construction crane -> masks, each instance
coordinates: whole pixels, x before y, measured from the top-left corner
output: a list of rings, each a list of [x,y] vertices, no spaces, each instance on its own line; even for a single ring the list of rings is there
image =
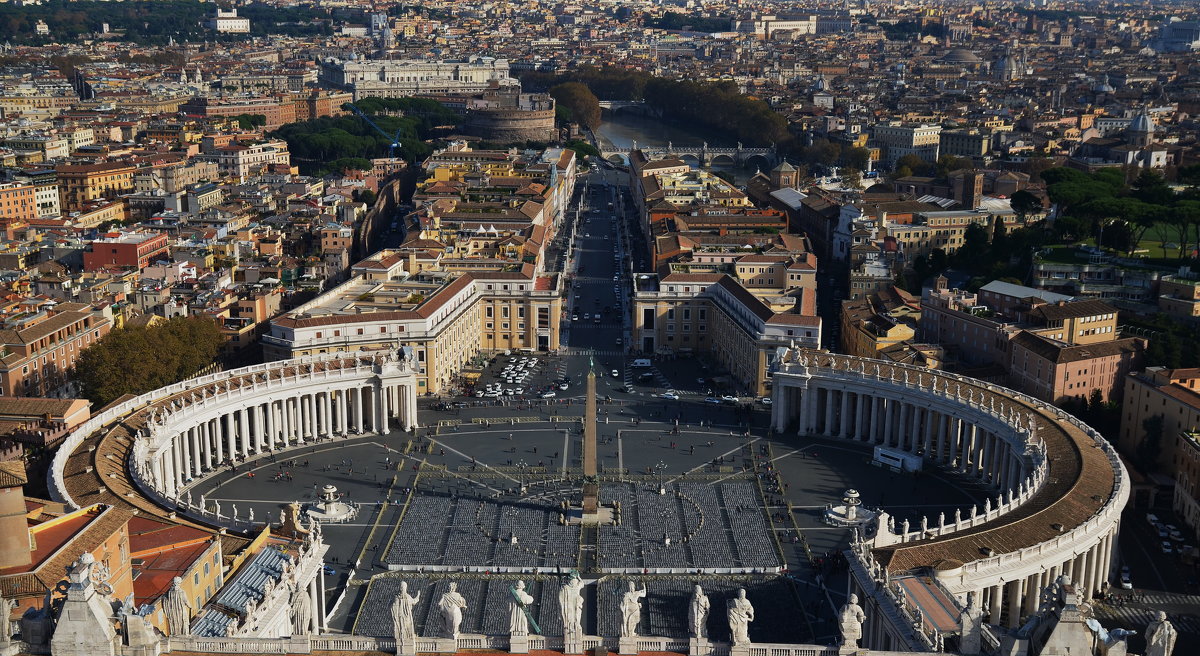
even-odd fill
[[[397,130],[396,134],[392,136],[379,127],[367,114],[352,104],[348,103],[344,106],[350,109],[378,132],[389,140],[388,155],[389,159],[395,159],[394,151],[401,146],[400,138],[401,134],[401,130]]]

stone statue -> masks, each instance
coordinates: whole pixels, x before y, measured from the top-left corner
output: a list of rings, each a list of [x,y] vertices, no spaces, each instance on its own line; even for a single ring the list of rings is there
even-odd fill
[[[858,598],[856,594],[851,594],[847,603],[841,609],[839,613],[839,623],[842,639],[841,647],[857,647],[862,634],[862,624],[865,620],[865,613],[858,604]]]
[[[164,601],[164,612],[167,620],[167,624],[171,635],[190,635],[190,620],[192,611],[185,592],[182,588],[182,581],[181,577],[175,577]]]
[[[648,595],[644,583],[640,591],[635,589],[635,583],[630,581],[621,603],[622,621],[621,633],[620,637],[627,638],[637,637],[637,627],[640,622],[642,610],[640,600]]]
[[[312,615],[311,599],[308,590],[297,585],[293,581],[290,585],[290,609],[292,620],[292,636],[308,635],[310,630]]]
[[[960,614],[958,619],[960,630],[960,652],[966,656],[971,656],[980,653],[982,646],[982,636],[983,612],[977,603],[976,592],[967,592],[967,606]]]
[[[15,600],[9,600],[0,595],[0,645],[8,645],[13,634],[10,614],[17,604]]]
[[[414,609],[420,598],[419,591],[415,596],[408,594],[407,582],[401,582],[400,589],[392,604],[391,611],[393,621],[394,635],[397,643],[415,644],[416,638],[414,623]]]
[[[689,604],[689,612],[688,616],[690,637],[698,639],[704,639],[708,638],[707,629],[707,620],[710,607],[710,599],[704,592],[700,585],[696,585]]]
[[[1147,626],[1145,638],[1146,643],[1145,656],[1172,656],[1177,636],[1177,632],[1164,611],[1158,611],[1156,619]]]
[[[458,639],[459,630],[463,617],[463,612],[467,606],[466,600],[461,593],[457,592],[457,582],[449,582],[448,591],[441,596],[438,603],[438,608],[442,615],[444,637]]]
[[[510,615],[510,636],[528,636],[528,620],[525,612],[528,605],[533,603],[534,598],[525,591],[525,585],[523,581],[518,580],[512,590],[512,595],[509,603]]]
[[[727,619],[730,627],[732,644],[736,646],[750,645],[750,640],[748,634],[749,624],[754,621],[755,615],[753,606],[746,597],[746,592],[743,588],[739,588],[736,597],[727,601]]]
[[[560,586],[558,598],[561,618],[563,629],[564,642],[572,643],[582,640],[582,617],[584,600],[582,595],[583,583],[578,573],[573,570],[566,581]]]

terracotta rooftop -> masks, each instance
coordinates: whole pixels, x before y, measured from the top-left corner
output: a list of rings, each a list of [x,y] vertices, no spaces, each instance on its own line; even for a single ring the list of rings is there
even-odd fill
[[[874,549],[875,558],[891,572],[905,572],[944,564],[967,563],[987,557],[985,548],[997,554],[1015,552],[1053,539],[1062,534],[1055,524],[1071,529],[1087,521],[1103,506],[1114,492],[1115,474],[1106,454],[1092,438],[1073,424],[1059,421],[1055,412],[1016,403],[1009,397],[993,393],[981,384],[976,391],[995,398],[999,410],[1015,405],[1023,411],[1031,413],[1037,425],[1037,433],[1045,443],[1049,468],[1047,480],[1034,496],[1016,509],[996,519],[970,528],[939,537]],[[932,386],[934,374],[921,373],[922,383]],[[886,365],[881,365],[881,375],[890,375]]]

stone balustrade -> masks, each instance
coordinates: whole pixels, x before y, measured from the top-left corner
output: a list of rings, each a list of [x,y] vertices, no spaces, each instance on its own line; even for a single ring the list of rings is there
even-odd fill
[[[955,511],[954,517],[923,518],[916,527],[893,521],[879,527],[870,543],[852,551],[875,581],[887,581],[889,572],[902,573],[925,567],[959,600],[974,591],[995,624],[1018,625],[1022,616],[1035,611],[1041,590],[1061,574],[1072,578],[1085,592],[1098,590],[1113,569],[1113,549],[1120,513],[1130,495],[1128,476],[1112,445],[1085,424],[1042,401],[999,386],[955,374],[848,356],[790,350],[774,368],[773,429],[861,442],[919,455],[923,460],[991,486],[998,493],[979,507]],[[877,563],[876,550],[887,553]]]
[[[227,462],[309,446],[321,440],[384,432],[394,426],[406,430],[417,426],[416,378],[419,367],[409,353],[402,357],[391,351],[374,353],[330,353],[256,365],[198,377],[149,392],[119,404],[90,419],[69,434],[51,465],[50,486],[52,496],[74,508],[80,505],[71,496],[64,481],[67,460],[88,439],[119,421],[135,433],[127,469],[135,486],[156,503],[172,509],[186,509],[208,522],[240,530],[254,524],[185,504],[181,508],[180,497],[194,483]]]

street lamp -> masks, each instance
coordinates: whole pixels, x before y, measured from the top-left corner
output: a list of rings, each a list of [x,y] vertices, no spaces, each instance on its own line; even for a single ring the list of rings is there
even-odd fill
[[[520,487],[520,494],[522,495],[526,494],[527,488],[525,480],[525,475],[526,471],[529,466],[527,462],[523,459],[521,459],[516,464],[518,471],[518,480]]]

